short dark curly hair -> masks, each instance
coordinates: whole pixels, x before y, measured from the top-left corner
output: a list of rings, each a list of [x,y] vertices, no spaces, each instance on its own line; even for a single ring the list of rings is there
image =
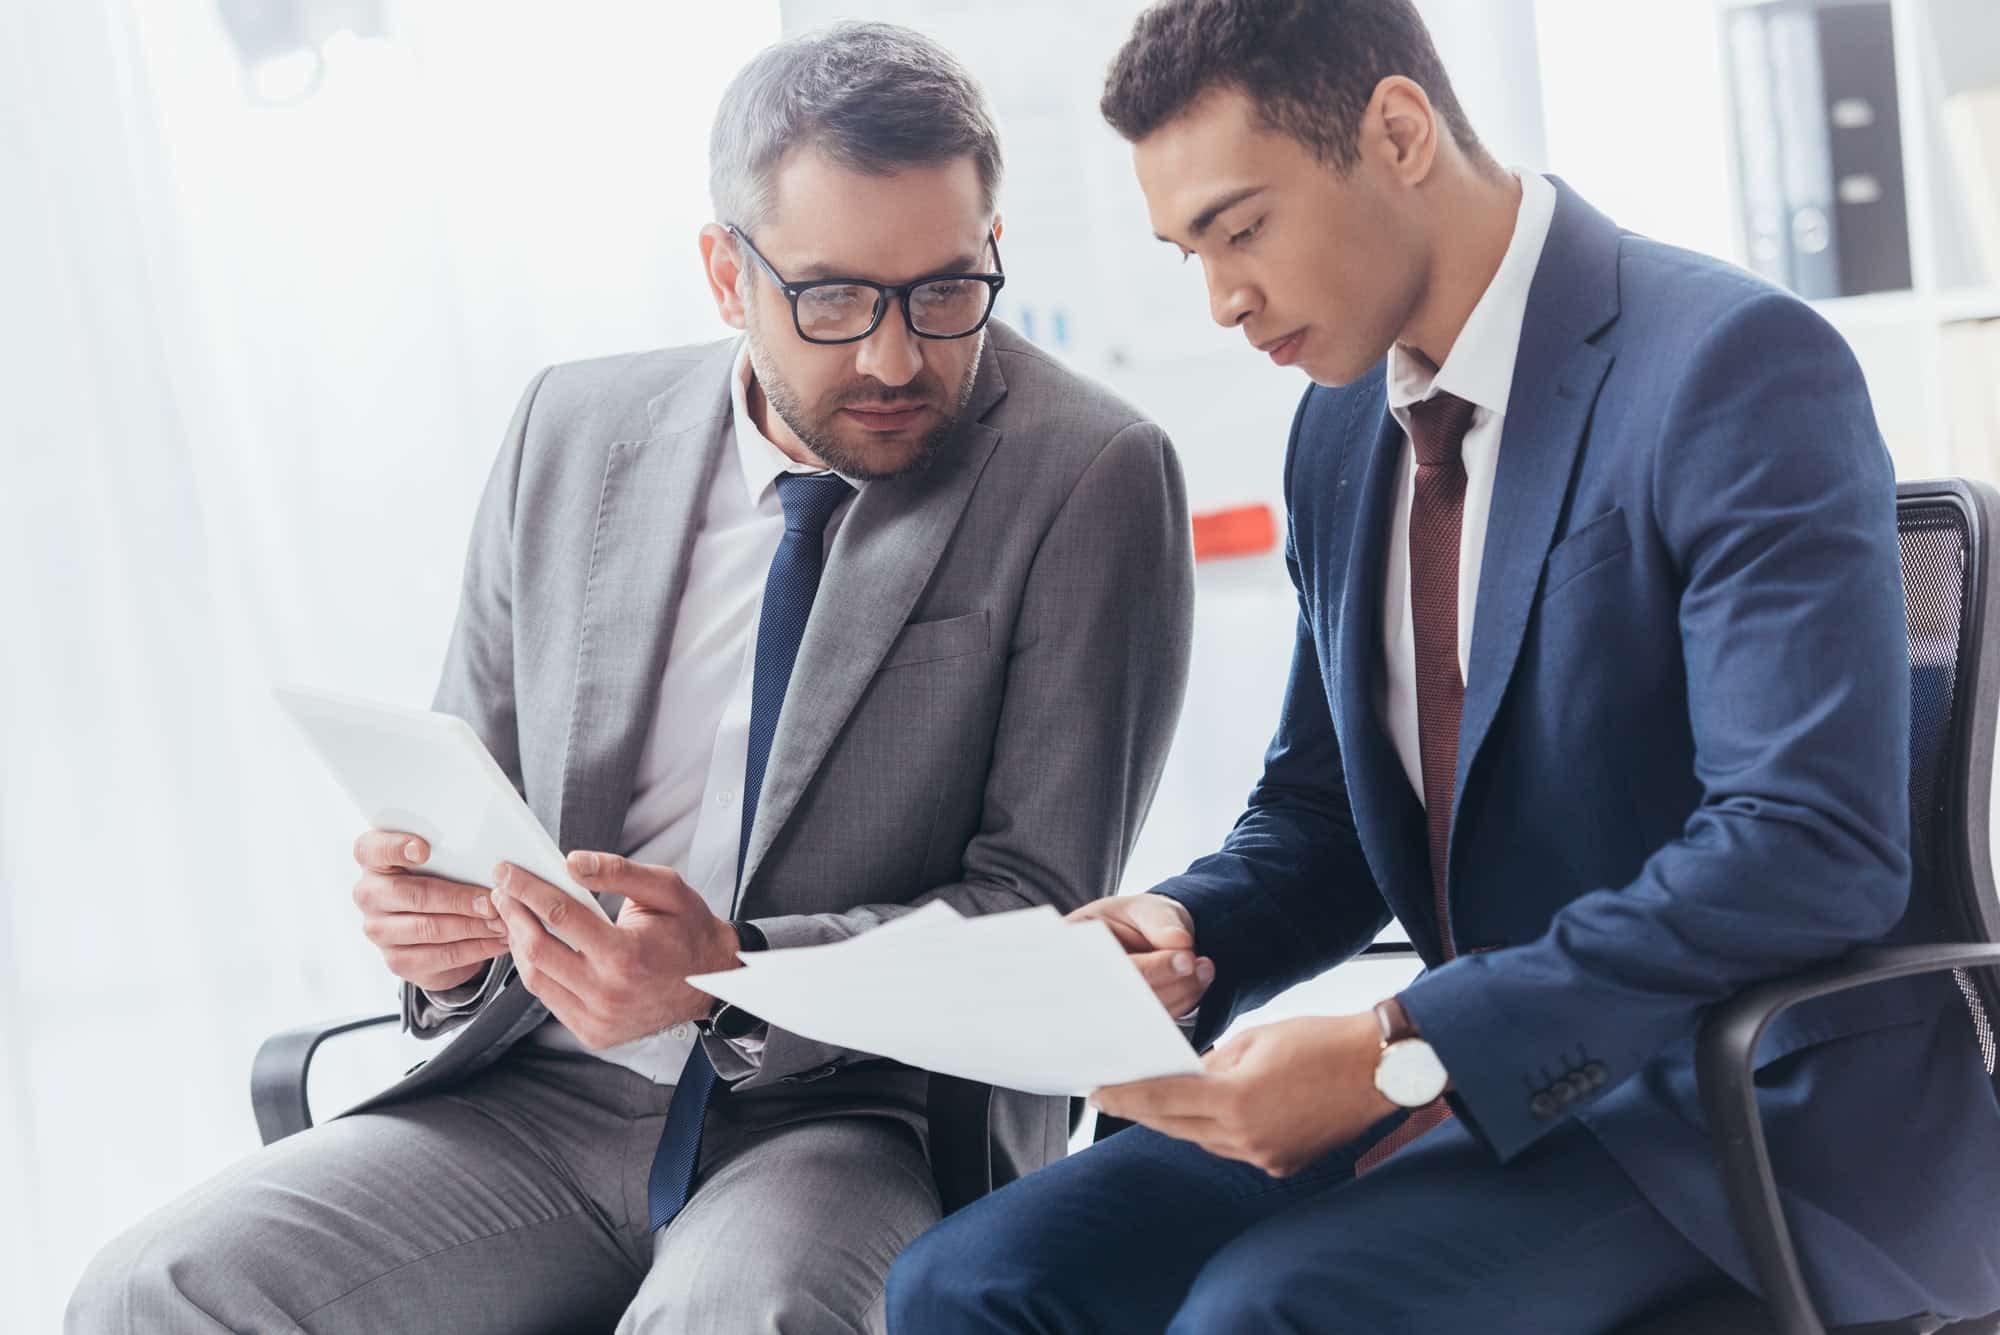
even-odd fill
[[[1163,0],[1141,14],[1109,72],[1099,108],[1107,122],[1128,141],[1137,142],[1174,119],[1214,88],[1236,87],[1252,100],[1264,125],[1295,138],[1325,164],[1345,174],[1358,163],[1361,119],[1379,82],[1399,74],[1421,86],[1463,150],[1483,165],[1491,162],[1458,101],[1423,20],[1410,0]]]

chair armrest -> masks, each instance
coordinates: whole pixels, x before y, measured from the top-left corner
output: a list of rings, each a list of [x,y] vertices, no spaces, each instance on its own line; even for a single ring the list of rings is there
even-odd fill
[[[266,1038],[254,1058],[251,1079],[251,1099],[261,1142],[267,1145],[313,1126],[307,1095],[307,1079],[314,1055],[323,1041],[348,1032],[401,1020],[399,1013],[350,1018],[292,1029]]]
[[[1729,1206],[1780,1335],[1826,1335],[1808,1292],[1783,1215],[1757,1105],[1752,1062],[1757,1044],[1769,1023],[1791,1006],[1822,996],[1901,977],[1968,967],[2000,965],[2000,944],[1955,944],[1863,949],[1822,967],[1751,987],[1715,1007],[1702,1025],[1697,1048],[1697,1072],[1700,1095],[1717,1149]]]

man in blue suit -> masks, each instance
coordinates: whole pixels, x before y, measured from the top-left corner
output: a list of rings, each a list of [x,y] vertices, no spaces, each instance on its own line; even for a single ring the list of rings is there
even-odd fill
[[[1869,943],[1930,934],[1911,906],[1907,800],[1909,672],[1890,467],[1858,368],[1841,339],[1805,305],[1735,269],[1622,231],[1560,182],[1501,169],[1477,142],[1409,0],[1168,0],[1143,16],[1110,75],[1103,110],[1130,142],[1156,231],[1203,265],[1215,319],[1314,381],[1296,413],[1284,476],[1299,618],[1294,666],[1263,776],[1222,849],[1156,889],[1078,911],[1108,924],[1203,1048],[1243,1011],[1353,956],[1395,916],[1429,968],[1373,1014],[1290,1020],[1247,1030],[1206,1055],[1206,1073],[1100,1091],[1101,1107],[1144,1124],[998,1192],[920,1239],[891,1272],[891,1325],[907,1332],[1604,1331],[1714,1287],[1754,1281],[1729,1217],[1694,1083],[1692,1040],[1705,1009],[1742,988]],[[1761,1102],[1786,1211],[1821,1309],[1836,1324],[2000,1309],[2000,1259],[1987,1201],[2000,1174],[2000,1121],[1966,1005],[1947,979],[1924,977],[1798,1007],[1772,1026],[1759,1053]]]

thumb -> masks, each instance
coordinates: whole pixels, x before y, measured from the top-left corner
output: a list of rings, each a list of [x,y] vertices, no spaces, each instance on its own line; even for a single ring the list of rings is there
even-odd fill
[[[641,907],[669,913],[685,912],[693,892],[681,876],[671,868],[634,862],[614,854],[579,850],[568,855],[566,862],[571,875],[589,891],[615,893]]]

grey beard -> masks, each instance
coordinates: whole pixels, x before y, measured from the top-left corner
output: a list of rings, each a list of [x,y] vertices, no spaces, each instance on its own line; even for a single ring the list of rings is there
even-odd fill
[[[749,332],[749,355],[759,386],[772,410],[812,453],[840,475],[859,481],[877,481],[921,472],[928,467],[957,429],[972,392],[982,356],[973,357],[940,425],[922,439],[914,453],[901,467],[885,472],[851,452],[834,433],[813,422],[792,387],[773,372],[765,356],[759,332],[753,327]],[[983,353],[984,330],[977,336]]]

